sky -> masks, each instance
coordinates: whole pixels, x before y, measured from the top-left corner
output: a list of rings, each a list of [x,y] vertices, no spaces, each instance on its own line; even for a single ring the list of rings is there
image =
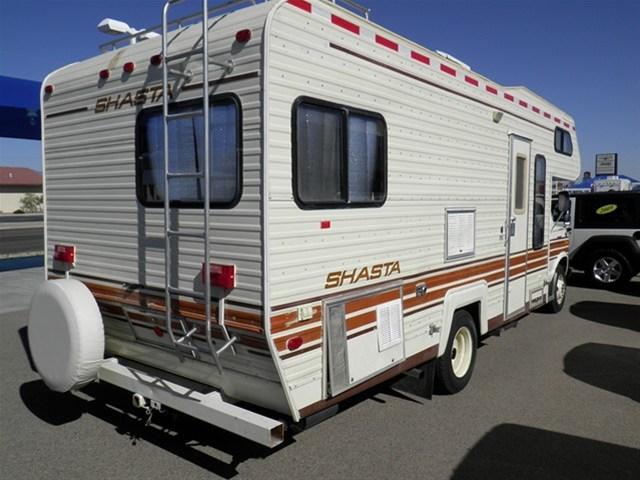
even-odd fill
[[[575,119],[582,160],[582,170],[594,171],[596,153],[619,153],[619,172],[640,179],[640,0],[361,0],[372,12],[373,21],[429,49],[448,52],[471,66],[473,70],[505,86],[524,85],[571,115]],[[163,0],[0,0],[0,74],[41,81],[47,73],[66,64],[88,58],[98,53],[98,46],[110,38],[96,30],[96,24],[105,17],[118,18],[137,28],[159,24]],[[40,170],[40,141],[0,139],[0,164],[26,166]],[[195,11],[200,2],[191,0],[177,7],[177,13]]]

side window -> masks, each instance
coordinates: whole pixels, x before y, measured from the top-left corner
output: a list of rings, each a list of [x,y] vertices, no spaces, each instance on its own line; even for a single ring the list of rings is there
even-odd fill
[[[209,140],[209,159],[211,208],[232,208],[239,200],[241,192],[241,164],[240,109],[235,97],[215,98],[211,101],[209,112],[210,129]],[[164,173],[163,126],[162,110],[158,108],[144,109],[138,116],[136,127],[137,152],[136,157],[136,184],[138,199],[146,207],[163,207],[165,195],[164,188]],[[176,118],[169,121],[169,172],[185,174],[203,172],[204,153],[203,120],[201,114]],[[171,206],[186,208],[203,208],[204,178],[186,176],[169,178],[169,185]],[[199,109],[201,104],[192,102],[172,106],[171,113],[182,113]]]
[[[337,208],[381,206],[386,198],[386,128],[383,118],[378,114],[302,97],[294,104],[293,119],[293,185],[296,202],[303,208]]]
[[[515,180],[514,201],[514,209],[516,213],[523,213],[524,209],[526,185],[527,159],[525,156],[517,155],[515,164],[516,168],[515,174],[516,176]]]
[[[534,167],[534,201],[533,224],[533,236],[532,240],[533,248],[538,249],[544,245],[545,221],[546,176],[546,161],[543,155],[536,155]]]
[[[565,155],[571,156],[573,152],[572,141],[570,133],[567,131],[556,126],[554,137],[554,148],[556,152],[561,153]]]

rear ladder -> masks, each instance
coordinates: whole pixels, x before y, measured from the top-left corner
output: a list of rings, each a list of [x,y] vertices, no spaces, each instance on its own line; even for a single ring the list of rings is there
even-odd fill
[[[202,54],[202,98],[201,109],[173,114],[169,112],[170,103],[169,82],[170,75],[186,78],[190,78],[190,73],[170,68],[170,61],[186,57],[185,52],[171,56],[168,51],[168,36],[169,30],[168,13],[171,7],[183,0],[168,0],[164,5],[162,17],[162,70],[164,185],[165,270],[165,326],[174,348],[182,359],[186,352],[196,359],[200,359],[200,352],[211,356],[220,374],[224,373],[218,356],[228,349],[235,353],[233,345],[238,337],[231,337],[225,325],[224,298],[218,299],[217,319],[224,338],[224,344],[217,348],[212,338],[211,292],[210,275],[211,271],[210,258],[210,190],[209,97],[208,6],[207,0],[202,0],[202,46],[189,51],[190,55]],[[204,160],[202,170],[190,172],[171,172],[169,157],[169,121],[200,115],[203,119]],[[203,179],[203,231],[196,233],[171,229],[170,216],[171,207],[170,182],[174,178],[190,178]],[[172,247],[173,239],[182,238],[200,238],[203,242],[203,282],[204,292],[182,289],[172,285],[171,276]],[[197,328],[180,321],[181,332],[177,336],[173,328],[173,295],[186,296],[203,301],[205,310],[205,323],[206,347],[193,343],[193,336]],[[179,272],[176,281],[179,286]]]

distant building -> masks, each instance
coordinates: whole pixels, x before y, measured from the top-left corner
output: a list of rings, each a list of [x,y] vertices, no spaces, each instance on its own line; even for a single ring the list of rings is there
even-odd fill
[[[0,166],[0,213],[12,213],[21,208],[21,199],[29,193],[42,194],[42,174],[29,168],[21,167],[7,167]]]

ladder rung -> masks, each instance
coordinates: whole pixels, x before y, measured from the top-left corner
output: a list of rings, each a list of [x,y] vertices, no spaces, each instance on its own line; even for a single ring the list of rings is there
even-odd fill
[[[193,328],[183,335],[181,338],[177,339],[175,343],[177,344],[181,344],[186,340],[190,338],[197,330],[197,328],[193,327]]]
[[[182,118],[187,118],[202,115],[203,111],[200,109],[196,110],[188,111],[172,114],[168,114],[166,117],[170,120],[172,120]]]
[[[203,48],[201,47],[199,48],[198,48],[181,53],[171,55],[167,55],[164,59],[167,63],[168,62],[176,60],[194,55],[202,54],[203,52]]]
[[[205,239],[205,234],[203,233],[199,233],[183,232],[172,230],[167,230],[167,235],[170,236],[184,237],[191,238]]]
[[[204,173],[202,172],[167,172],[167,177],[170,178],[202,178],[204,177]]]
[[[180,295],[203,299],[205,296],[204,294],[200,292],[192,291],[187,290],[178,288],[172,286],[168,286],[167,289],[170,293]]]
[[[219,349],[216,351],[216,355],[220,355],[222,353],[229,347],[237,340],[237,337],[234,336]]]

